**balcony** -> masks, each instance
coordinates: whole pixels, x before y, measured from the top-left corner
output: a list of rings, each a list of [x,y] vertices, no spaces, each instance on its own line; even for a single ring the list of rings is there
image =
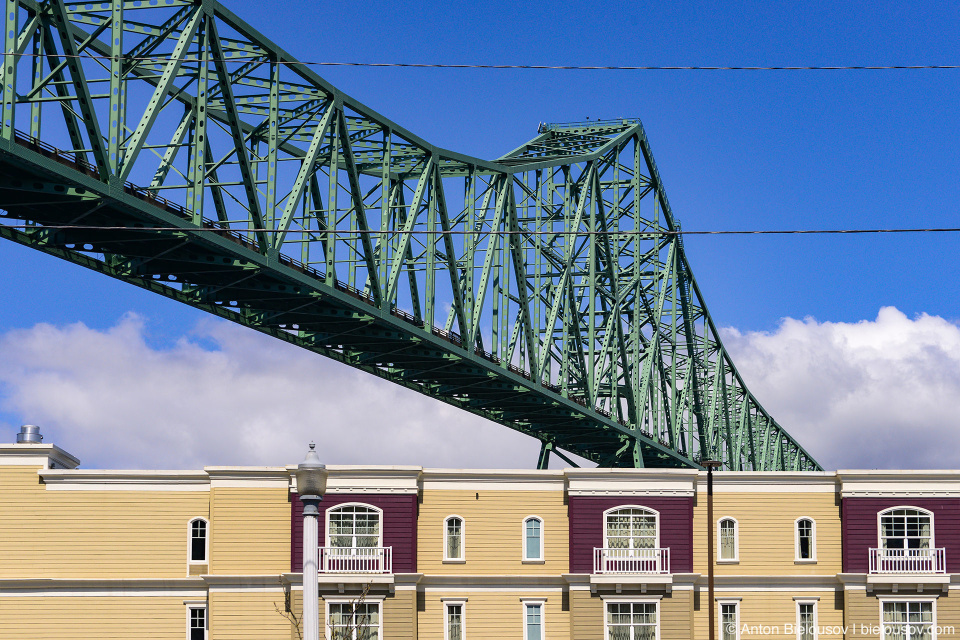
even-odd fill
[[[648,548],[638,549],[616,548],[595,548],[594,561],[594,574],[617,575],[665,575],[670,573],[670,563],[669,548]]]
[[[919,574],[946,574],[945,557],[945,548],[907,549],[871,548],[869,559],[869,573],[881,575],[886,574],[908,575]]]
[[[320,547],[319,571],[323,573],[342,574],[392,574],[392,547]]]

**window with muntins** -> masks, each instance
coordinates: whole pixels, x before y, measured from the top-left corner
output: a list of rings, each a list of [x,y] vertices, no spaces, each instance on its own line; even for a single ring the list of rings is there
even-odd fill
[[[330,602],[328,606],[329,619],[328,624],[330,640],[378,640],[380,636],[380,602]]]
[[[329,546],[344,548],[370,548],[381,547],[381,512],[375,508],[363,505],[344,505],[328,509],[328,534]]]
[[[813,602],[799,602],[797,605],[797,640],[817,640],[816,611],[816,604]]]
[[[606,604],[606,640],[658,640],[658,607],[656,603],[650,602],[612,602]]]
[[[463,604],[446,604],[446,617],[445,640],[463,640]]]
[[[722,518],[718,524],[718,559],[724,561],[734,561],[738,559],[737,521],[731,518]]]
[[[450,516],[445,520],[444,531],[444,560],[464,560],[463,519],[457,516]]]
[[[543,640],[543,631],[542,608],[542,604],[525,604],[524,636],[524,640]]]
[[[815,560],[816,556],[815,543],[815,522],[809,518],[801,518],[796,521],[796,560],[801,561],[810,561]]]
[[[523,541],[524,548],[523,559],[527,561],[538,561],[543,560],[542,530],[543,524],[541,519],[537,517],[529,517],[523,521],[524,536]]]
[[[934,606],[932,601],[883,601],[882,606],[882,612],[883,638],[889,640],[932,640],[935,625],[934,616]]]
[[[735,602],[731,603],[719,603],[720,615],[720,640],[739,640],[739,632],[738,603]]]
[[[932,515],[925,510],[906,508],[895,508],[880,513],[880,546],[884,549],[928,549],[932,547],[933,538]]]
[[[207,542],[207,524],[206,520],[197,518],[191,521],[189,529],[190,531],[190,546],[189,557],[191,562],[206,562]]]
[[[607,512],[605,519],[605,547],[613,549],[652,549],[659,547],[658,524],[658,515],[655,511],[641,507],[624,507]]]
[[[192,607],[188,609],[189,618],[188,623],[188,640],[206,640],[206,608]]]

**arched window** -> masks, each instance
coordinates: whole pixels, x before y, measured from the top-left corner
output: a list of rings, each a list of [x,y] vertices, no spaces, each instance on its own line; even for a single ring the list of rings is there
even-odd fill
[[[717,533],[718,539],[718,561],[734,562],[738,560],[738,523],[734,518],[726,517],[719,520]]]
[[[895,507],[879,512],[879,541],[881,549],[901,549],[910,550],[929,549],[934,546],[933,523],[933,514],[926,510],[913,507]]]
[[[189,536],[188,544],[189,544],[188,558],[190,563],[203,563],[207,562],[208,523],[206,519],[200,518],[195,518],[190,521],[188,526]]]
[[[812,562],[816,560],[816,527],[815,522],[812,518],[806,517],[800,517],[795,522],[795,561],[800,562]]]
[[[536,516],[530,516],[523,520],[523,561],[532,562],[544,561],[543,542],[543,523],[542,519]]]
[[[338,548],[375,548],[382,547],[381,520],[382,513],[380,509],[365,504],[344,504],[327,510],[327,546]]]
[[[605,513],[605,547],[612,549],[651,549],[659,547],[658,512],[644,507],[634,506],[616,507]]]
[[[464,561],[464,522],[462,518],[458,516],[448,516],[444,522],[444,561]]]

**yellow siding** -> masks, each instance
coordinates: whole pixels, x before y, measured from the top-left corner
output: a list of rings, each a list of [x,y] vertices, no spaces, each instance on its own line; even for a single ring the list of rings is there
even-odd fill
[[[563,491],[480,491],[478,500],[476,491],[424,490],[418,522],[418,571],[428,574],[561,574],[569,571],[568,550],[569,546],[567,510]],[[466,563],[443,563],[443,522],[446,517],[455,514],[464,518],[464,548]],[[522,520],[531,514],[543,519],[544,563],[522,563]]]
[[[797,604],[793,597],[817,598],[817,623],[819,627],[842,627],[844,623],[844,613],[842,605],[838,606],[835,590],[798,591],[787,590],[764,591],[717,591],[715,597],[719,600],[739,598],[739,622],[742,640],[753,638],[779,638],[785,640],[796,640]],[[694,612],[694,629],[696,639],[708,638],[707,590],[700,591],[700,609]],[[720,611],[715,601],[713,605],[717,630],[720,624]],[[841,634],[833,633],[829,635],[824,633],[821,638],[842,638]]]
[[[209,605],[210,627],[209,640],[290,640],[293,627],[292,623],[284,614],[284,592],[279,588],[275,591],[211,591]],[[298,614],[301,609],[294,609]]]
[[[734,564],[716,564],[715,575],[831,575],[841,572],[841,531],[839,510],[834,493],[742,492],[715,492],[714,497],[714,522],[710,527],[714,542],[714,556],[717,556],[716,522],[725,517],[734,517],[738,523],[739,547],[739,562]],[[794,521],[801,516],[813,518],[816,524],[816,563],[795,563]],[[707,574],[706,556],[707,544],[706,535],[707,499],[704,492],[698,496],[694,512],[694,573]]]
[[[876,639],[879,635],[881,620],[880,601],[876,593],[868,593],[863,589],[850,589],[845,592],[845,615],[849,631],[847,639]],[[899,595],[905,599],[928,598],[935,601],[935,609],[936,623],[939,628],[938,637],[942,640],[955,638],[960,629],[960,601],[955,594],[948,596],[940,595],[938,590],[917,593],[916,589],[901,589],[896,595],[887,590],[884,595],[895,601]]]
[[[288,491],[285,487],[267,488],[212,488],[211,508],[212,515],[210,549],[210,573],[223,574],[278,574],[290,571],[290,519],[291,509],[288,499]]]
[[[412,590],[400,590],[385,599],[383,605],[383,635],[385,640],[409,640],[417,638],[417,592]]]
[[[494,591],[442,592],[431,590],[424,595],[424,608],[419,617],[419,640],[444,640],[445,611],[441,598],[468,598],[464,608],[464,637],[473,640],[501,640],[522,638],[524,609],[520,597],[547,598],[543,612],[545,640],[571,640],[569,612],[563,611],[562,604],[563,597],[559,591],[545,592]],[[576,640],[581,640],[581,636],[576,636]]]
[[[605,612],[604,601],[600,595],[593,595],[587,590],[575,590],[570,592],[571,608],[571,624],[574,640],[605,640]],[[660,638],[664,640],[674,640],[690,638],[693,617],[692,590],[682,590],[663,595],[659,602]],[[638,600],[648,600],[654,597],[653,593],[642,594],[623,591],[616,598],[629,598],[634,597]]]
[[[32,597],[0,597],[0,640],[62,640],[76,638],[102,639],[119,638],[162,640],[183,640],[186,636],[187,608],[183,603],[184,597],[159,596],[155,597],[115,597],[109,596],[87,597]]]
[[[112,578],[183,577],[187,575],[188,521],[194,517],[208,517],[209,497],[208,492],[162,491],[51,491],[40,485],[36,467],[18,467],[2,466],[0,471],[4,497],[0,504],[0,520],[3,524],[4,535],[0,537],[0,577],[71,578]]]
[[[594,596],[587,590],[570,590],[570,609],[572,634],[571,638],[575,640],[604,640],[604,609],[602,600],[598,597]]]

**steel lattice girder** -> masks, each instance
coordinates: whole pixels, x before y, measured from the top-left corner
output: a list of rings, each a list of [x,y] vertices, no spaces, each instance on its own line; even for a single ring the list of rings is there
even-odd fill
[[[812,470],[819,466],[752,397],[722,345],[693,276],[643,128],[638,120],[542,125],[535,139],[492,162],[435,147],[337,90],[216,2],[187,1],[70,3],[6,0],[0,164],[1,235],[286,340],[531,435],[544,443],[541,463],[559,447],[606,466],[696,466],[704,458],[719,458],[727,469]]]

